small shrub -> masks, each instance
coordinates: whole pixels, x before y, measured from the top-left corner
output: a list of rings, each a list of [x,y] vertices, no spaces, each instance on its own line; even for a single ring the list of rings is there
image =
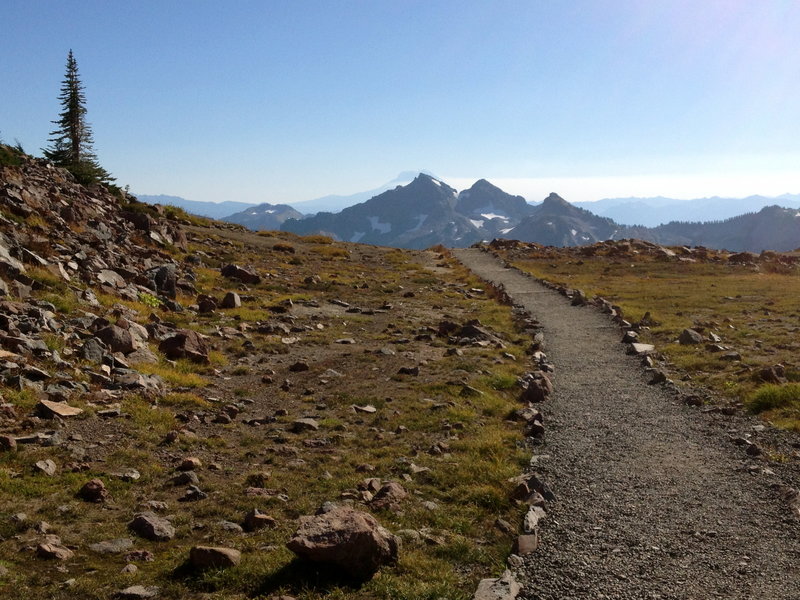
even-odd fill
[[[751,397],[747,402],[748,407],[754,412],[759,413],[769,410],[796,407],[800,407],[800,383],[791,383],[783,385],[767,384],[759,388]]]
[[[291,244],[285,243],[279,243],[281,242],[274,244],[272,249],[277,252],[281,252],[295,254],[295,248]]]
[[[0,167],[7,166],[18,166],[22,164],[22,158],[23,154],[17,149],[0,143]]]
[[[342,258],[344,259],[349,258],[349,253],[346,249],[333,246],[318,245],[310,247],[310,252],[318,254],[325,260],[332,260],[338,258]]]
[[[302,236],[301,239],[308,243],[315,244],[330,245],[335,241],[329,236],[316,234],[312,235]]]
[[[161,304],[158,298],[150,293],[145,292],[141,292],[138,294],[138,298],[141,303],[152,308],[159,308]]]

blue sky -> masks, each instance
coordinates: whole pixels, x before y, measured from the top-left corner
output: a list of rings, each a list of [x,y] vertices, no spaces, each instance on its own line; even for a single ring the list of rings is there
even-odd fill
[[[592,200],[607,196],[656,195],[689,196],[800,193],[800,0],[674,0],[380,1],[139,1],[133,2],[4,0],[0,30],[0,82],[0,131],[7,142],[17,139],[31,152],[43,147],[59,110],[57,98],[67,52],[72,47],[86,88],[88,113],[101,163],[133,191],[179,195],[196,200],[266,202],[300,201],[331,193],[347,194],[379,186],[403,170],[429,169],[459,189],[482,177],[535,201],[554,190],[569,200]]]

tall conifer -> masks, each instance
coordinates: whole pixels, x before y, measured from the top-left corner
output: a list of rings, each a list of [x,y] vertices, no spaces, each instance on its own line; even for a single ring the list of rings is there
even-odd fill
[[[86,119],[86,99],[83,85],[80,81],[77,64],[71,49],[68,54],[65,77],[62,83],[59,99],[62,107],[58,120],[51,122],[59,127],[51,133],[50,146],[43,150],[45,156],[59,166],[65,167],[82,183],[102,182],[108,183],[114,180],[100,165],[92,147],[94,142],[91,128]]]

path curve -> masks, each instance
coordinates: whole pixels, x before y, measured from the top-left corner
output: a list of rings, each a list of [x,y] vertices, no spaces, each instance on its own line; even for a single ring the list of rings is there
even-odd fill
[[[748,419],[707,414],[681,404],[668,390],[648,385],[638,360],[625,354],[618,327],[592,307],[572,307],[566,299],[513,269],[506,269],[495,256],[477,249],[453,250],[456,257],[480,278],[503,285],[511,297],[542,323],[548,360],[555,365],[553,398],[544,406],[546,442],[536,453],[547,455],[536,464],[557,497],[542,524],[540,549],[526,557],[518,575],[525,585],[520,599],[605,599],[800,599],[800,522],[780,499],[778,476],[765,471],[770,465],[747,456],[730,439],[755,423]]]

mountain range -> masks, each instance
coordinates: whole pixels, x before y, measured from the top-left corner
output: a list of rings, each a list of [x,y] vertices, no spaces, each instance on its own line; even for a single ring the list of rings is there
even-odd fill
[[[690,221],[699,222],[725,220],[749,212],[756,212],[768,206],[778,205],[790,208],[800,208],[800,194],[784,194],[776,197],[770,197],[755,195],[742,198],[733,198],[715,197],[685,200],[662,197],[640,198],[635,197],[625,198],[610,198],[589,202],[577,202],[573,205],[589,210],[598,215],[610,218],[621,224],[654,227],[674,221]]]
[[[299,234],[324,233],[340,240],[406,248],[423,248],[438,244],[453,247],[467,246],[477,241],[501,237],[555,246],[585,245],[609,239],[636,238],[665,245],[700,245],[722,249],[759,252],[763,250],[788,251],[800,247],[800,210],[773,206],[720,221],[706,222],[672,222],[654,227],[625,225],[567,202],[553,192],[539,205],[529,205],[523,197],[511,195],[483,179],[459,193],[442,181],[421,173],[410,184],[386,191],[365,202],[347,208],[338,213],[322,213],[302,219],[288,219],[281,228]]]
[[[538,204],[530,204],[521,196],[509,194],[484,179],[459,192],[431,174],[420,173],[404,186],[396,183],[409,179],[410,173],[401,173],[394,181],[374,190],[348,196],[328,196],[309,202],[320,206],[341,205],[372,194],[362,201],[345,207],[338,212],[321,212],[310,216],[301,214],[296,208],[302,204],[249,204],[230,202],[220,204],[183,202],[179,205],[191,212],[209,215],[210,204],[218,215],[222,207],[241,209],[221,219],[244,225],[251,229],[281,229],[299,234],[323,233],[344,241],[408,248],[424,248],[438,244],[462,248],[478,241],[501,237],[556,246],[585,245],[608,239],[637,238],[665,245],[699,245],[736,251],[791,250],[800,247],[800,195],[782,195],[783,207],[775,205],[775,199],[756,196],[740,199],[715,198],[687,201],[662,198],[607,199],[591,203],[570,204],[554,193]],[[174,203],[170,196],[140,196],[145,201],[155,198],[162,203]],[[741,213],[722,219],[716,217],[740,209]],[[651,225],[665,219],[665,214],[674,217],[669,223]],[[713,220],[703,221],[702,215],[712,215]],[[623,215],[616,220],[608,215]]]

